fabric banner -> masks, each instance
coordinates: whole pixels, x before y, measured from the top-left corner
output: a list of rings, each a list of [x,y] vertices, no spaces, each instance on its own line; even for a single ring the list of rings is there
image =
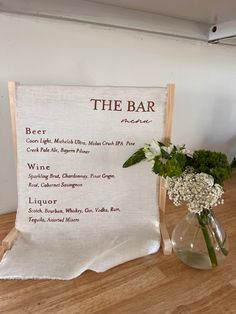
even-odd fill
[[[167,88],[101,87],[59,86],[34,86],[18,85],[16,94],[17,173],[18,187],[18,205],[16,223],[19,234],[11,250],[5,254],[0,264],[0,278],[15,278],[28,279],[33,278],[70,279],[76,277],[88,269],[100,272],[127,261],[156,252],[160,247],[159,215],[156,196],[156,177],[151,171],[152,163],[143,163],[126,169],[122,168],[124,161],[140,147],[154,139],[163,139],[164,133],[167,92]]]

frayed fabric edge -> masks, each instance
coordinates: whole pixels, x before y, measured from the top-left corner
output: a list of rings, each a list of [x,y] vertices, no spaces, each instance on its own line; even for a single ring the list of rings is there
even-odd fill
[[[117,265],[115,265],[106,269],[102,270],[95,270],[91,268],[86,269],[84,270],[80,273],[74,276],[66,278],[50,276],[11,276],[1,277],[0,275],[0,280],[42,280],[54,280],[67,281],[71,280],[76,279],[83,274],[88,271],[91,271],[95,273],[103,273],[107,271],[108,270],[123,264],[129,262],[129,261],[133,261],[139,258],[155,254],[159,251],[160,245],[159,248],[153,252],[146,255],[137,257],[131,260],[127,260]]]

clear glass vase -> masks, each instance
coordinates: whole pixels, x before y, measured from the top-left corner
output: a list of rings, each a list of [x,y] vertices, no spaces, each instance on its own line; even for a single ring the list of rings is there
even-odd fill
[[[172,241],[173,249],[178,258],[184,263],[194,268],[205,270],[214,268],[220,265],[228,254],[228,246],[227,235],[221,227],[212,210],[204,209],[200,214],[194,213],[188,213],[175,227],[172,234]]]

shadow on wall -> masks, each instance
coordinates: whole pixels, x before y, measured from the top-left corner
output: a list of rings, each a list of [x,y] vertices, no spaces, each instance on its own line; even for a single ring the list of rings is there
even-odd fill
[[[0,159],[1,157],[0,168],[1,187],[0,192],[0,214],[8,212],[15,211],[17,206],[17,199],[16,176],[16,171],[14,155],[13,148],[13,144],[11,128],[11,124],[9,104],[8,95],[8,91],[7,87],[5,83],[0,83],[0,93],[0,103],[1,107],[0,114],[0,145],[1,151]]]
[[[236,104],[232,103],[232,100],[225,98],[217,99],[214,107],[214,111],[212,111],[211,123],[209,123],[208,134],[203,140],[202,145],[203,148],[224,152],[228,157],[230,162],[236,155]],[[233,131],[228,130],[228,125],[235,125],[235,130]]]
[[[236,157],[236,134],[228,141],[226,142],[228,143],[226,143],[228,147],[231,147],[228,155],[230,159],[229,158],[230,162],[231,162],[234,157]]]

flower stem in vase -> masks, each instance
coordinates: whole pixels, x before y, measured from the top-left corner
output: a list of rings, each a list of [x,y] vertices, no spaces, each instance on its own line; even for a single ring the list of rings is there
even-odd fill
[[[204,237],[208,252],[212,267],[216,267],[218,265],[217,258],[216,256],[214,247],[211,240],[207,226],[207,216],[205,216],[204,212],[199,213],[201,214],[197,214],[198,221],[202,231]]]
[[[225,248],[225,243],[227,239],[227,235],[218,228],[220,228],[219,225],[218,221],[215,216],[213,212],[211,212],[211,216],[209,216],[209,221],[212,231],[217,242],[222,253],[226,256],[228,255],[228,251],[226,247]],[[223,233],[223,237],[222,235]]]

